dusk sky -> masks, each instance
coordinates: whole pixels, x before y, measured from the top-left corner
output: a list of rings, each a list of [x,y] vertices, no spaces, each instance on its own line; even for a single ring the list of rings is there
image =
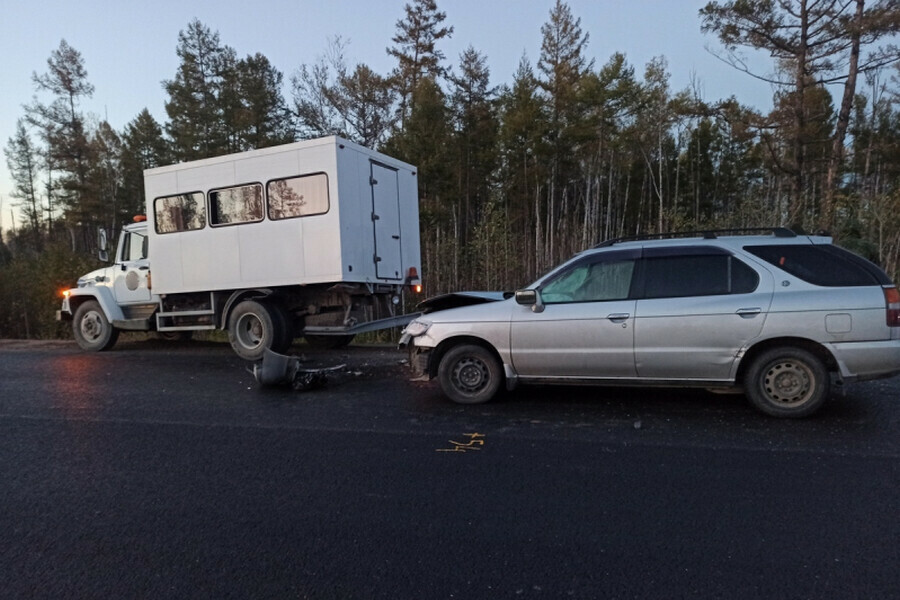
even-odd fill
[[[346,54],[347,64],[365,63],[383,75],[394,67],[394,60],[386,54],[397,20],[403,17],[406,0],[310,0],[237,2],[233,0],[135,2],[131,0],[45,0],[22,2],[4,1],[0,72],[0,144],[5,147],[33,94],[32,73],[46,73],[47,59],[63,38],[81,54],[95,93],[80,108],[94,120],[107,119],[118,132],[146,106],[161,125],[166,119],[162,81],[173,78],[179,65],[176,49],[178,35],[194,17],[219,34],[222,44],[232,46],[240,57],[262,52],[285,77],[285,97],[290,103],[289,80],[301,64],[314,62],[326,49],[329,38],[339,35],[350,42]],[[686,89],[696,79],[704,99],[715,100],[735,94],[742,103],[767,109],[771,100],[771,87],[725,65],[705,48],[721,50],[714,36],[701,34],[698,12],[707,0],[568,0],[568,4],[590,39],[586,52],[599,69],[614,52],[623,52],[640,77],[647,62],[655,56],[666,56],[673,90]],[[487,57],[494,86],[510,82],[523,54],[535,65],[540,55],[541,31],[555,1],[469,0],[438,0],[438,8],[448,14],[445,24],[454,26],[453,37],[440,44],[450,66],[457,64],[460,53],[470,45]],[[12,185],[5,158],[0,163],[0,227],[11,228]],[[771,65],[762,57],[756,60],[765,69]]]

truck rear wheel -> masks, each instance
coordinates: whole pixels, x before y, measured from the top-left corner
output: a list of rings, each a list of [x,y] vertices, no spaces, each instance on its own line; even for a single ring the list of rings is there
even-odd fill
[[[90,351],[101,351],[109,349],[116,343],[119,333],[110,323],[98,302],[90,300],[84,302],[77,308],[73,320],[73,333],[76,341],[82,349]]]
[[[255,300],[244,300],[236,306],[229,317],[228,324],[228,334],[231,345],[235,352],[242,358],[249,361],[261,360],[267,347],[277,352],[285,349],[286,340],[290,340],[290,334],[287,330],[287,319],[283,312],[277,307]]]

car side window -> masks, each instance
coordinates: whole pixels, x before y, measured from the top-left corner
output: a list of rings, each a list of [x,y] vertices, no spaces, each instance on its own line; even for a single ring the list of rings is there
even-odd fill
[[[665,298],[718,295],[749,293],[755,290],[759,282],[758,274],[750,267],[733,256],[725,254],[708,255],[664,256],[645,258],[643,262],[644,276],[644,287],[642,298]]]
[[[544,286],[541,291],[542,300],[546,304],[605,301],[626,299],[629,295],[635,263],[633,259],[580,262]]]

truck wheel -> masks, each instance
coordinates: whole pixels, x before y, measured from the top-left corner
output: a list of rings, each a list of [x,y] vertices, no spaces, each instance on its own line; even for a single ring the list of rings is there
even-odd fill
[[[228,334],[231,345],[235,352],[242,358],[249,361],[261,360],[266,348],[277,351],[287,335],[285,319],[279,316],[275,309],[261,302],[254,300],[244,300],[237,305],[231,313],[228,323]]]
[[[830,376],[823,362],[811,352],[800,348],[790,347],[783,347],[766,351],[755,360],[747,371],[745,379],[745,391],[748,398],[754,406],[766,414],[777,417],[798,418],[809,416],[819,409],[828,398],[830,387]]]
[[[504,377],[500,363],[490,351],[478,345],[465,344],[454,347],[443,356],[438,367],[438,377],[441,388],[445,395],[455,402],[462,404],[479,404],[489,401],[497,392]]]
[[[108,320],[98,302],[91,300],[81,304],[76,311],[73,320],[73,333],[76,341],[82,349],[92,351],[102,351],[113,347],[117,340],[120,331],[113,327]]]
[[[322,335],[304,334],[304,338],[309,345],[317,349],[337,349],[345,347],[351,343],[356,335]]]

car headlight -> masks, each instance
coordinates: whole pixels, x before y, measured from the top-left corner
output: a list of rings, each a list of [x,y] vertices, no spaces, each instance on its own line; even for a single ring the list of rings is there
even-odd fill
[[[422,336],[430,328],[431,324],[430,322],[418,320],[412,320],[403,331],[403,334],[413,337]]]

